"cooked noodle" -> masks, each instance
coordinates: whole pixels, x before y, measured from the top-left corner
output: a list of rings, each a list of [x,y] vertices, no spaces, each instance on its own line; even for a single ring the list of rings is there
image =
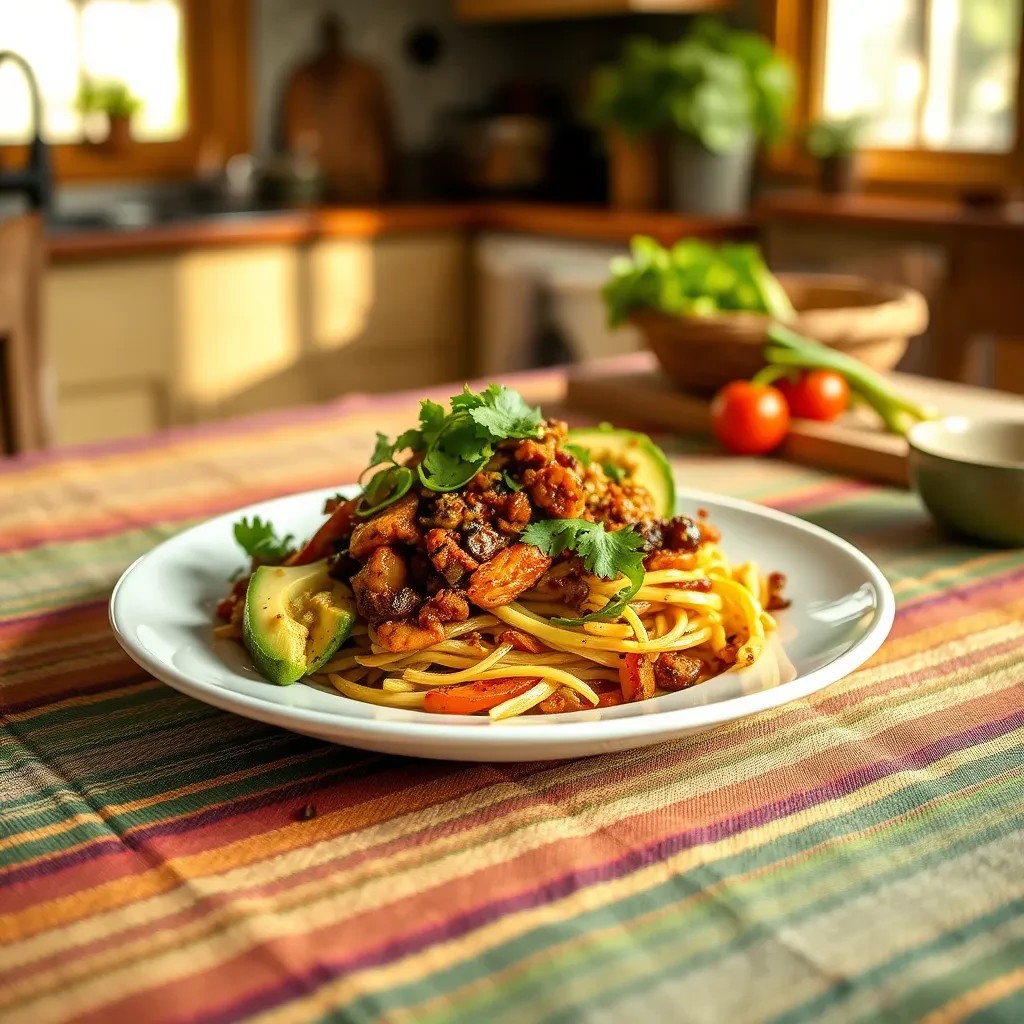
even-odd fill
[[[578,614],[564,605],[553,608],[543,581],[524,598],[444,629],[445,640],[431,647],[400,654],[384,651],[374,640],[374,629],[361,633],[316,677],[353,699],[393,708],[422,708],[426,692],[465,683],[499,679],[537,679],[534,687],[488,710],[495,721],[525,713],[564,687],[580,695],[588,707],[602,703],[596,684],[603,690],[619,686],[619,668],[625,655],[687,651],[704,663],[700,681],[723,670],[718,657],[728,645],[735,648],[735,666],[751,665],[763,651],[766,632],[775,629],[775,620],[764,608],[768,585],[752,562],[731,567],[716,545],[703,545],[698,555],[698,566],[692,570],[648,571],[636,598],[617,620],[570,626],[552,621],[556,617]],[[624,583],[587,577],[591,594],[584,607],[598,610]],[[548,649],[538,654],[521,651],[499,638],[510,628],[535,638]],[[376,670],[378,679],[368,684],[366,673]],[[702,581],[708,590],[693,589],[693,583]]]

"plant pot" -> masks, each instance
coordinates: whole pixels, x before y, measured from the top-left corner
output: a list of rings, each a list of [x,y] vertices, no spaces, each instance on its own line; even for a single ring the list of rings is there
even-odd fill
[[[656,209],[662,205],[662,147],[660,138],[652,136],[633,138],[613,128],[606,135],[606,145],[609,163],[609,202],[614,209],[639,210]]]
[[[821,158],[819,162],[819,185],[822,192],[827,194],[842,195],[854,193],[859,187],[860,158],[858,153],[850,153]]]
[[[127,116],[108,115],[108,129],[106,137],[100,144],[104,152],[113,155],[123,154],[132,146],[131,125],[131,118]]]
[[[922,293],[900,286],[840,275],[780,274],[779,279],[799,314],[791,325],[795,331],[851,356],[880,371],[892,369],[904,355],[910,338],[924,331],[928,322],[928,307]],[[754,313],[725,313],[704,317],[678,317],[643,309],[633,314],[629,320],[639,329],[667,375],[684,390],[709,395],[732,380],[748,379],[764,366],[762,352],[771,318]]]
[[[709,150],[689,136],[678,136],[673,145],[670,178],[671,202],[676,211],[695,214],[728,216],[740,214],[746,211],[749,205],[755,146],[752,137],[737,151],[729,153],[717,153]]]

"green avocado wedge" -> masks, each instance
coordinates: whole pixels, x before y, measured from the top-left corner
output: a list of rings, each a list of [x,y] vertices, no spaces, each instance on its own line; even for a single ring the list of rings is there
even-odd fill
[[[644,486],[652,495],[661,515],[671,518],[675,513],[675,486],[670,465],[664,453],[647,435],[638,432],[602,426],[593,428],[578,428],[569,430],[569,444],[587,449],[592,461],[605,465],[609,464],[624,471],[626,478]]]
[[[269,681],[281,685],[291,684],[322,667],[349,637],[356,617],[354,601],[350,589],[328,576],[326,559],[305,566],[260,566],[252,576],[246,594],[243,624],[243,641],[258,671]]]

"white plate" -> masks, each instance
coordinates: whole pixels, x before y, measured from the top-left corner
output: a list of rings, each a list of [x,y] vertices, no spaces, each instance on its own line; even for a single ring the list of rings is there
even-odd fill
[[[260,678],[240,644],[212,637],[215,604],[227,592],[227,579],[245,561],[232,538],[232,525],[242,514],[267,517],[282,531],[308,537],[323,520],[320,511],[329,491],[300,494],[259,504],[210,520],[170,539],[131,565],[115,587],[110,604],[110,621],[121,646],[147,671],[180,691],[219,708],[328,741],[370,750],[432,758],[478,761],[509,761],[559,759],[627,749],[669,740],[768,709],[815,692],[856,669],[881,646],[893,623],[895,602],[885,577],[863,553],[830,533],[788,515],[741,501],[690,490],[679,491],[679,509],[692,515],[698,507],[706,508],[723,536],[722,547],[733,562],[754,560],[766,571],[785,572],[792,606],[778,615],[780,626],[772,646],[753,667],[719,676],[689,690],[630,705],[540,718],[535,716],[493,723],[488,718],[449,716],[371,706],[305,682],[282,688]]]

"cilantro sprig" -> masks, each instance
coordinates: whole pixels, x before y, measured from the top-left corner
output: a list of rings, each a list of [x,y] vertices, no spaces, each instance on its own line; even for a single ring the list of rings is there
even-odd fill
[[[235,539],[249,557],[272,563],[284,561],[295,550],[294,537],[291,533],[279,538],[271,522],[262,520],[259,516],[254,516],[251,522],[245,517],[234,524],[233,529]]]
[[[579,618],[560,618],[553,620],[562,625],[576,626],[588,622],[618,617],[643,584],[645,573],[642,554],[643,538],[631,527],[608,532],[603,524],[580,519],[553,519],[533,523],[522,533],[521,542],[532,544],[551,557],[556,557],[567,550],[575,552],[582,560],[586,571],[605,579],[614,579],[623,574],[629,581],[629,586],[619,591],[603,608]]]
[[[416,468],[416,474],[421,484],[431,490],[440,492],[456,490],[466,484],[485,467],[494,454],[496,444],[508,439],[522,439],[538,436],[543,420],[539,409],[529,406],[517,391],[492,383],[480,393],[474,393],[466,386],[462,393],[451,398],[449,412],[432,400],[421,401],[419,427],[406,431],[393,441],[379,432],[367,472],[376,469],[367,490],[373,489],[378,499],[367,504],[368,496],[365,492],[359,515],[370,515],[396,500],[409,489],[402,471],[411,472],[397,463],[396,456],[405,450],[422,456]]]

